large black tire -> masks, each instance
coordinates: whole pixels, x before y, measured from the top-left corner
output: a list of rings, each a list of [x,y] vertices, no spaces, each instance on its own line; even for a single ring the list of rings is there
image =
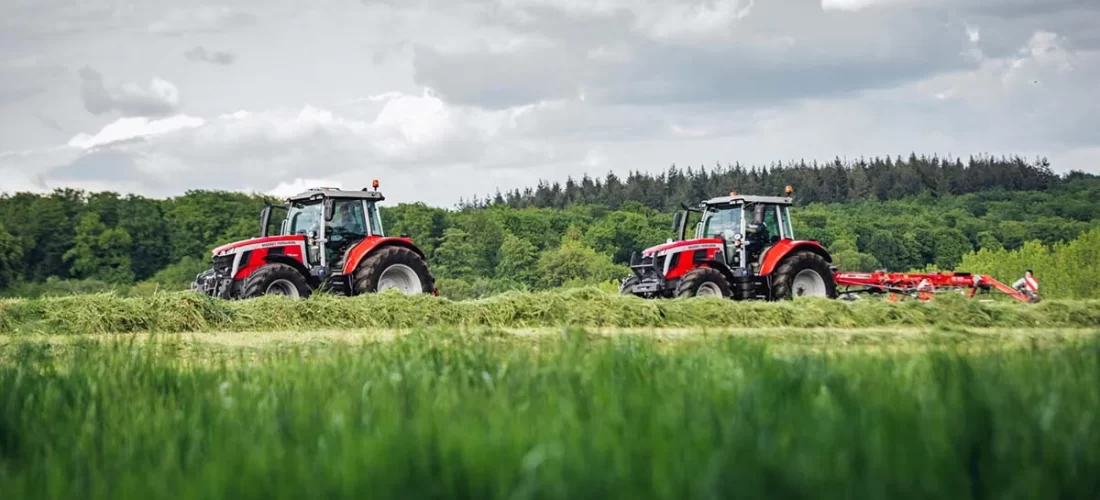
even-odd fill
[[[832,299],[837,299],[835,279],[827,261],[819,254],[809,251],[800,251],[786,257],[774,272],[773,295],[776,300],[789,300],[795,297],[824,297]],[[796,279],[801,273],[801,277],[796,284]]]
[[[312,291],[306,278],[300,271],[289,265],[282,263],[275,262],[266,264],[257,269],[248,277],[244,281],[241,294],[243,298],[252,298],[270,294],[287,295],[293,298],[308,298]]]
[[[356,294],[373,293],[378,292],[381,279],[386,270],[394,266],[395,277],[407,277],[409,270],[416,275],[415,280],[411,280],[406,284],[410,286],[419,283],[419,291],[409,291],[398,289],[404,293],[434,293],[435,279],[431,274],[425,261],[415,252],[408,248],[394,245],[385,247],[376,251],[360,262],[354,274],[354,286]]]
[[[732,294],[729,282],[721,272],[709,267],[700,267],[690,271],[683,276],[676,289],[676,297],[719,296],[723,298],[729,298]]]
[[[641,280],[635,275],[631,275],[622,281],[620,288],[620,294],[625,295],[634,295],[628,290],[633,286]]]

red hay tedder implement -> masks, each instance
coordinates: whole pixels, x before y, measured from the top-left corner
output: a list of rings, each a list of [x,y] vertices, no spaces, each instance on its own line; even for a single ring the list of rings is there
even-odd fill
[[[961,293],[972,299],[978,292],[989,293],[993,288],[1023,302],[1035,303],[1039,301],[1037,282],[1030,271],[1011,288],[988,275],[978,275],[961,272],[911,273],[892,273],[878,271],[871,273],[849,272],[840,272],[833,275],[838,286],[846,288],[839,293],[842,299],[851,300],[857,299],[857,293],[888,294],[888,300],[897,301],[912,297],[922,300],[929,300],[937,293]],[[858,287],[853,290],[849,287]]]
[[[729,195],[706,200],[694,207],[684,205],[682,211],[676,213],[673,222],[676,238],[634,254],[630,265],[632,274],[621,281],[620,293],[648,298],[712,296],[741,300],[782,300],[797,297],[857,298],[859,294],[887,295],[895,301],[913,297],[928,301],[935,293],[960,292],[971,298],[979,291],[986,293],[995,289],[1023,302],[1039,302],[1038,285],[1031,271],[1010,287],[989,276],[958,272],[914,273],[865,272],[838,272],[830,253],[817,241],[795,239],[789,215],[792,188],[787,185],[786,196]],[[691,212],[701,214],[692,238],[687,238],[687,219]]]

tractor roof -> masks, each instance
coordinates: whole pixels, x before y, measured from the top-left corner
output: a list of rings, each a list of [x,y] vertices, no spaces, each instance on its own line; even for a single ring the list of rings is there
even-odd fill
[[[792,205],[794,200],[790,197],[776,196],[735,195],[731,196],[716,197],[701,202],[705,205],[723,205],[734,204],[757,203],[763,203],[785,205]]]
[[[314,200],[320,200],[326,197],[331,198],[360,199],[379,201],[384,200],[384,196],[379,191],[370,191],[365,188],[361,190],[342,190],[337,188],[325,187],[316,187],[307,190],[287,198],[287,202],[300,202]]]

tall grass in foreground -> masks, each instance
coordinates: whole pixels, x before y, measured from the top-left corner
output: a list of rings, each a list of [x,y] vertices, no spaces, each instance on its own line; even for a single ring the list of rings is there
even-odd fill
[[[1100,345],[963,354],[946,350],[875,356],[853,353],[774,356],[761,346],[730,338],[708,338],[671,347],[640,337],[596,339],[571,330],[560,339],[518,341],[434,331],[359,346],[262,351],[257,358],[205,355],[194,365],[170,342],[133,348],[123,340],[85,343],[61,360],[42,343],[8,345],[0,375],[0,490],[5,498],[572,498],[1097,498],[1100,487]]]
[[[655,327],[873,327],[946,325],[972,327],[1100,327],[1100,301],[1045,301],[1036,305],[1013,302],[984,303],[952,295],[939,296],[932,303],[867,300],[854,303],[823,299],[790,302],[741,302],[712,298],[648,300],[583,288],[532,293],[514,292],[480,300],[456,301],[424,295],[410,296],[388,293],[349,297],[319,296],[299,301],[273,296],[241,301],[223,301],[188,292],[129,298],[110,294],[0,301],[0,334],[34,333],[69,334],[151,331],[171,332],[202,331],[296,330],[326,328],[407,328],[431,326],[524,327],[576,326]]]

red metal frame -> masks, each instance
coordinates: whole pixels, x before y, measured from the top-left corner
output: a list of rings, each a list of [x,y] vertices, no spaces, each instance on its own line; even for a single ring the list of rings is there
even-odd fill
[[[423,258],[426,258],[422,251],[414,245],[411,239],[406,237],[382,237],[373,235],[367,237],[356,244],[349,252],[343,268],[343,274],[349,274],[353,273],[360,263],[362,259],[375,249],[387,244],[393,244],[406,247],[414,251]]]
[[[794,251],[798,250],[807,249],[823,256],[827,261],[831,261],[831,257],[823,246],[816,241],[810,240],[795,240],[788,238],[783,238],[766,250],[759,270],[758,275],[763,276],[770,275],[783,259]]]
[[[991,276],[957,272],[915,273],[899,273],[877,272],[868,273],[854,272],[836,272],[833,277],[838,286],[849,286],[864,287],[863,289],[838,291],[838,293],[856,293],[861,292],[890,293],[892,299],[899,295],[908,295],[917,294],[920,300],[928,300],[936,291],[969,289],[967,297],[973,297],[979,289],[987,290],[994,288],[1018,300],[1032,303],[1034,299],[998,281]]]

